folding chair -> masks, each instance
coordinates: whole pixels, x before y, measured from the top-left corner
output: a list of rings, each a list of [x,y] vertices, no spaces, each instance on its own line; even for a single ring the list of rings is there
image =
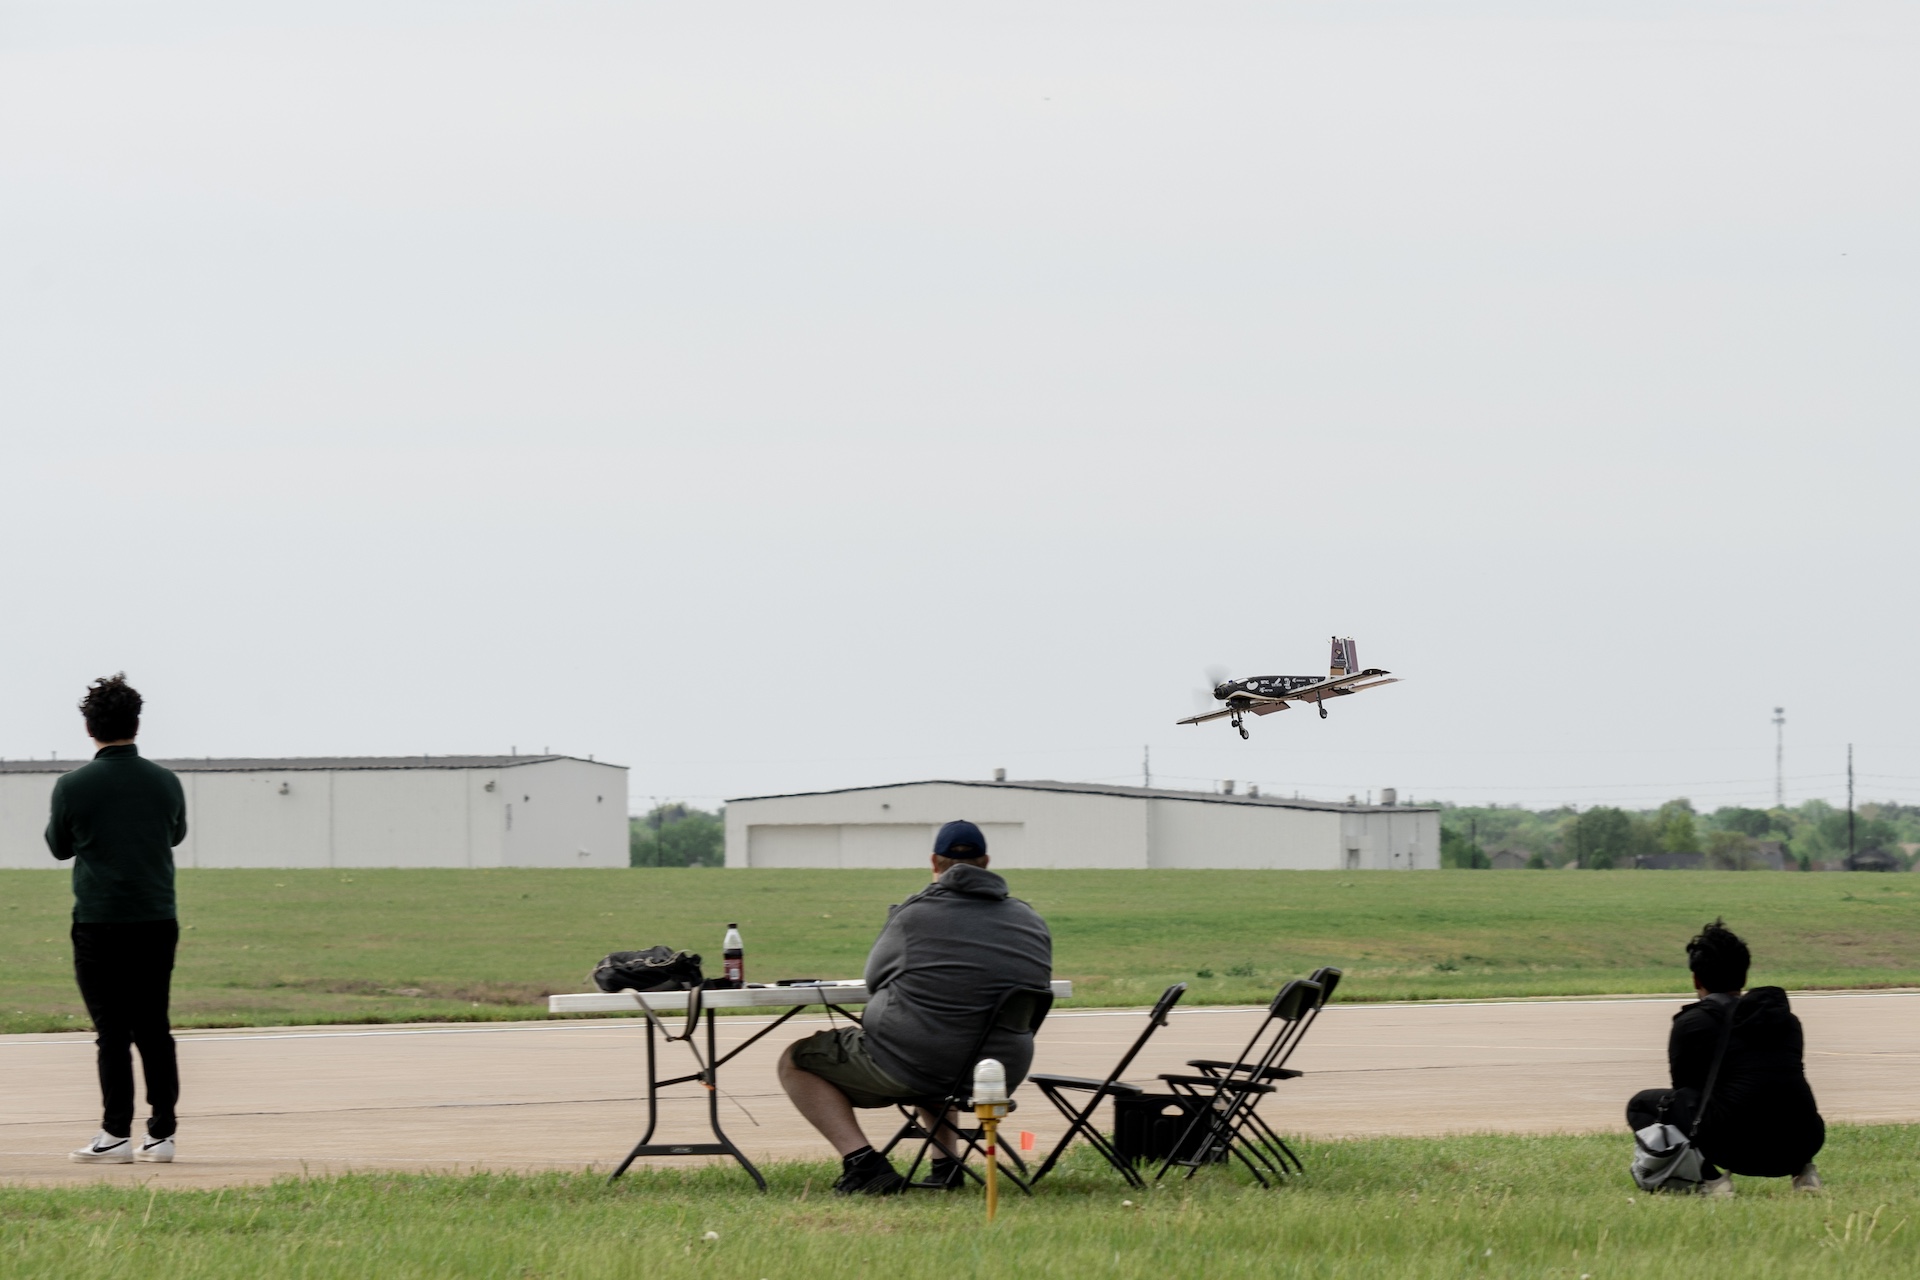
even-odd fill
[[[1317,982],[1295,979],[1285,984],[1269,1004],[1267,1014],[1237,1058],[1199,1075],[1164,1074],[1159,1077],[1186,1106],[1191,1117],[1185,1130],[1156,1172],[1156,1181],[1176,1164],[1187,1167],[1189,1178],[1204,1164],[1237,1157],[1262,1186],[1269,1186],[1268,1173],[1278,1180],[1288,1177],[1287,1160],[1303,1168],[1296,1154],[1279,1142],[1276,1155],[1264,1141],[1270,1127],[1249,1133],[1246,1120],[1261,1097],[1275,1091],[1270,1079],[1287,1078],[1280,1066],[1321,1000],[1322,990]]]
[[[1302,1078],[1304,1072],[1286,1067],[1285,1063],[1292,1055],[1319,1015],[1330,1001],[1344,973],[1337,967],[1323,966],[1308,976],[1307,981],[1319,985],[1320,991],[1317,999],[1279,1058],[1258,1077],[1263,1082]],[[1300,1159],[1261,1115],[1256,1102],[1248,1104],[1243,1123],[1255,1132],[1258,1138],[1290,1157],[1298,1170],[1305,1171]],[[1236,1064],[1220,1060],[1189,1060],[1187,1065],[1197,1068],[1204,1074],[1218,1078],[1229,1075]]]
[[[1120,1156],[1111,1140],[1094,1128],[1091,1121],[1100,1103],[1109,1098],[1139,1098],[1146,1093],[1141,1086],[1125,1084],[1120,1079],[1157,1029],[1166,1025],[1171,1010],[1188,989],[1185,983],[1176,983],[1164,991],[1151,1010],[1146,1026],[1104,1080],[1043,1073],[1030,1074],[1028,1078],[1070,1123],[1067,1131],[1029,1180],[1034,1185],[1052,1171],[1077,1134],[1083,1136],[1133,1188],[1144,1189],[1146,1184],[1129,1162]],[[1068,1091],[1090,1093],[1083,1104],[1065,1097]]]
[[[961,1161],[964,1174],[984,1186],[984,1178],[964,1161],[969,1154],[983,1153],[984,1128],[978,1125],[956,1127],[945,1122],[949,1112],[970,1110],[974,1069],[984,1056],[987,1041],[996,1029],[1029,1034],[1037,1032],[1050,1010],[1053,996],[1049,988],[1012,988],[1003,995],[964,1062],[964,1070],[941,1094],[898,1104],[904,1123],[880,1153],[888,1156],[902,1141],[921,1140],[905,1176],[911,1185],[923,1161],[929,1161],[929,1150],[938,1145],[941,1154]],[[1030,1194],[1029,1183],[1001,1164],[1000,1171],[1025,1193]],[[922,1124],[918,1113],[923,1108],[935,1117],[931,1130]],[[957,1152],[938,1136],[945,1131],[959,1140]],[[1027,1167],[1016,1152],[1006,1151],[1023,1174]]]

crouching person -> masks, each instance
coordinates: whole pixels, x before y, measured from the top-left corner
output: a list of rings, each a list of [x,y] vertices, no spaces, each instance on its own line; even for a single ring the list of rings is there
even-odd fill
[[[821,1031],[791,1045],[779,1060],[779,1080],[796,1107],[842,1156],[843,1172],[834,1189],[841,1194],[895,1195],[909,1185],[887,1158],[871,1147],[853,1111],[888,1107],[941,1095],[975,1065],[967,1059],[1008,990],[1046,987],[1051,979],[1051,938],[1045,922],[1027,903],[1009,896],[1006,881],[989,870],[986,840],[975,823],[947,822],[936,835],[931,860],[933,885],[893,907],[866,964],[865,979],[871,995],[860,1026]],[[1026,1077],[1033,1055],[1032,1034],[995,1029],[983,1052],[1005,1065],[1010,1089]],[[920,1121],[933,1133],[939,1120],[939,1150],[926,1185],[952,1189],[965,1177],[950,1135],[954,1117],[935,1117],[923,1108]]]
[[[1627,1103],[1627,1123],[1635,1132],[1661,1122],[1692,1131],[1704,1093],[1707,1103],[1693,1142],[1703,1160],[1701,1194],[1732,1196],[1731,1174],[1759,1177],[1791,1176],[1796,1189],[1814,1191],[1821,1185],[1813,1160],[1825,1141],[1824,1123],[1804,1074],[1802,1029],[1783,988],[1767,987],[1744,990],[1751,960],[1747,945],[1718,919],[1687,944],[1688,957],[1698,1001],[1685,1006],[1674,1016],[1668,1051],[1672,1088],[1640,1091]],[[1708,1078],[1730,1018],[1731,1028],[1723,1061],[1708,1094]]]

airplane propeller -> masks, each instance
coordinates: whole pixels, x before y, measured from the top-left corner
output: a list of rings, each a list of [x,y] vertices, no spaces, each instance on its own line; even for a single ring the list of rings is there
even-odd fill
[[[1214,663],[1204,668],[1205,687],[1191,691],[1196,710],[1204,711],[1212,709],[1217,700],[1213,697],[1213,690],[1221,683],[1231,678],[1231,670],[1222,664]]]

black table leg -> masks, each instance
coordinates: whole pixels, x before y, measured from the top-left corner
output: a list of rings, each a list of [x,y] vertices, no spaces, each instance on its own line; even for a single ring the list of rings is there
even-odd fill
[[[706,1069],[696,1077],[708,1093],[710,1129],[717,1141],[710,1143],[652,1143],[651,1139],[657,1125],[657,1076],[653,1020],[649,1017],[647,1059],[649,1124],[645,1134],[609,1178],[609,1182],[619,1178],[636,1159],[646,1156],[677,1155],[726,1155],[736,1160],[749,1174],[761,1191],[768,1189],[764,1177],[723,1131],[719,1117],[718,1058],[714,1010],[705,1010],[707,1050]]]
[[[647,1088],[648,1124],[645,1133],[608,1179],[610,1183],[622,1176],[635,1159],[644,1153],[657,1127],[658,1117],[658,1087],[656,1063],[655,1032],[653,1021],[649,1018],[646,1022],[647,1040]]]

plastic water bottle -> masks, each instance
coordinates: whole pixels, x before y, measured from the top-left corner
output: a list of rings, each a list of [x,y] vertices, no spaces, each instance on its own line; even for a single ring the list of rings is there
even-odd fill
[[[723,945],[723,956],[724,976],[731,987],[737,989],[745,988],[743,942],[736,923],[729,923]]]

